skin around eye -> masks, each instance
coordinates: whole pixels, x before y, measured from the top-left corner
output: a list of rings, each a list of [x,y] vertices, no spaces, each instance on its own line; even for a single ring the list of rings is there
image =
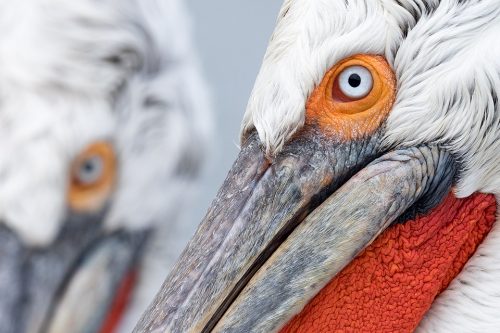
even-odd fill
[[[78,212],[95,212],[102,208],[112,193],[116,182],[117,166],[117,162],[115,152],[113,147],[109,142],[100,141],[91,144],[82,151],[73,161],[70,171],[68,195],[68,202],[71,209]]]
[[[310,96],[306,106],[306,115],[305,124],[319,128],[326,135],[342,140],[351,140],[373,134],[387,117],[392,108],[396,95],[396,78],[394,72],[383,56],[360,54],[342,60],[332,67],[325,75],[322,81],[315,89]]]

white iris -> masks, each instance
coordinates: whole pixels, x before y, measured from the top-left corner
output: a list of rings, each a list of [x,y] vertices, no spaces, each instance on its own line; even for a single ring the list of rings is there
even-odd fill
[[[369,70],[364,67],[356,65],[357,66],[351,66],[343,70],[339,76],[338,85],[339,83],[339,89],[348,97],[354,99],[360,99],[368,95],[372,89],[373,85],[373,78]]]
[[[91,156],[83,161],[79,166],[76,176],[77,176],[79,181],[84,184],[91,184],[97,181],[102,176],[103,170],[103,159],[99,156]]]

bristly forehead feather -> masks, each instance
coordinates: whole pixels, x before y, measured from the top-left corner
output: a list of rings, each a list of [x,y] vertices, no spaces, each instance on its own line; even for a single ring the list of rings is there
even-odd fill
[[[315,87],[334,64],[346,57],[359,53],[384,55],[395,70],[398,83],[397,101],[388,119],[386,145],[391,146],[430,143],[445,145],[460,157],[464,170],[458,187],[459,195],[467,195],[478,189],[498,193],[500,187],[499,172],[499,117],[497,94],[499,89],[500,49],[495,37],[499,30],[500,4],[497,0],[471,1],[445,0],[287,0],[284,4],[247,108],[242,125],[242,138],[255,127],[268,154],[275,155],[304,123],[306,101]]]

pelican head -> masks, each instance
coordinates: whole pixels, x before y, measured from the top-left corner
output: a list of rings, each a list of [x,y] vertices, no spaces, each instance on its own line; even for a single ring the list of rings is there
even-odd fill
[[[181,202],[197,175],[209,129],[205,89],[194,58],[182,3],[176,0],[74,0],[23,0],[18,2],[0,1],[0,25],[3,31],[0,51],[0,331],[5,333],[40,332],[110,332],[120,325],[135,323],[169,267],[169,240],[179,236],[174,223]],[[154,240],[158,234],[165,234],[160,242]]]
[[[438,332],[476,332],[497,331],[500,327],[500,284],[500,226],[495,222],[496,200],[500,194],[500,45],[497,41],[500,30],[500,3],[496,0],[470,1],[444,0],[285,0],[243,121],[241,151],[193,239],[139,325],[136,332],[407,332],[418,330]]]

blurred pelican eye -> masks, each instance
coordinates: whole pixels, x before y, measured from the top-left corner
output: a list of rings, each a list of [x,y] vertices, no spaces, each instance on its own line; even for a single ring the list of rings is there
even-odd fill
[[[95,155],[97,156],[90,156],[86,159],[80,163],[75,171],[75,180],[80,183],[86,185],[90,185],[98,181],[102,177],[103,171],[103,160],[101,156]]]
[[[115,184],[116,172],[116,156],[113,148],[108,142],[95,142],[82,151],[74,160],[71,169],[71,173],[68,194],[69,205],[73,210],[82,212],[93,212],[102,208],[111,194]]]

